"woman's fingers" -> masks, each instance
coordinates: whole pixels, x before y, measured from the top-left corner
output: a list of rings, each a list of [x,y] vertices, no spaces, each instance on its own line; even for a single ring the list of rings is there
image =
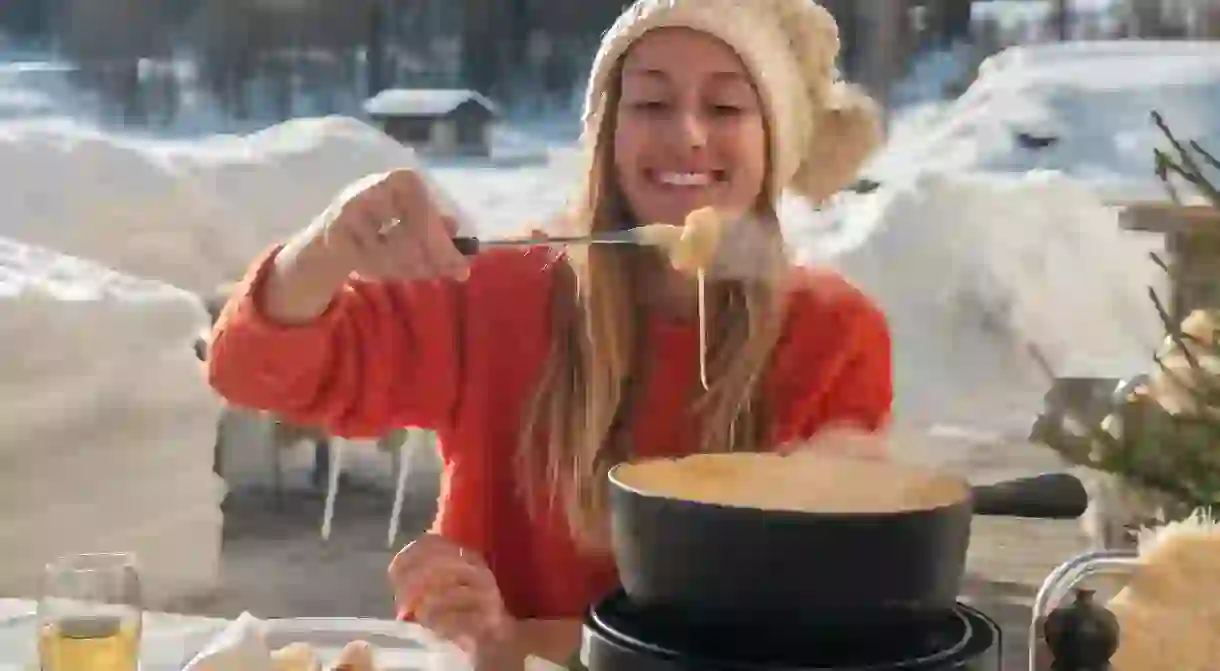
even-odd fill
[[[427,534],[409,544],[394,557],[389,571],[396,597],[401,605],[413,610],[420,598],[429,592],[440,591],[456,586],[466,585],[491,592],[498,596],[498,587],[494,576],[483,560],[475,553],[466,551],[438,536]]]
[[[394,256],[387,251],[387,241],[391,235],[401,237],[402,232],[386,228],[386,224],[394,219],[395,208],[384,193],[374,190],[368,190],[357,196],[345,206],[344,216],[350,221],[358,222],[349,224],[346,228],[354,247],[358,250],[355,271],[362,276],[372,279],[383,279],[392,277],[398,273],[399,269]]]
[[[358,183],[346,197],[339,215],[332,223],[336,235],[344,235],[355,250],[356,271],[362,275],[381,280],[417,280],[443,276],[464,277],[468,262],[454,247],[449,230],[453,223],[447,221],[437,207],[428,186],[421,176],[413,171],[403,170],[388,173]]]
[[[453,235],[450,231],[448,226],[438,213],[421,228],[421,247],[429,258],[439,275],[462,279],[467,277],[469,269],[469,260],[458,251],[452,239]]]
[[[319,215],[289,243],[290,257],[312,265],[311,273],[336,286],[352,272],[374,279],[410,281],[444,277],[465,277],[468,263],[452,244],[452,222],[445,220],[425,179],[415,171],[404,169],[366,176],[345,187]]]
[[[387,191],[401,218],[410,223],[410,243],[424,259],[423,263],[431,276],[446,276],[464,278],[468,263],[457,250],[452,241],[457,222],[440,211],[428,185],[419,174],[412,172],[395,173],[387,182]]]
[[[443,638],[456,641],[466,638],[477,641],[493,635],[501,628],[502,608],[499,602],[499,595],[484,588],[467,585],[452,585],[443,590],[434,590],[423,595],[414,611],[419,622]]]
[[[421,538],[404,548],[392,562],[390,571],[397,603],[408,610],[419,623],[441,636],[471,650],[479,643],[496,639],[506,628],[509,621],[493,574],[477,554],[468,552],[438,537],[429,535]]]
[[[387,177],[383,191],[393,212],[393,219],[401,223],[394,228],[404,233],[400,236],[390,235],[386,238],[392,253],[405,262],[409,260],[411,266],[404,269],[404,275],[399,279],[416,279],[444,274],[442,261],[431,254],[426,241],[430,235],[429,230],[439,225],[440,214],[434,202],[429,188],[421,176],[415,172],[392,173]]]
[[[451,237],[457,236],[460,227],[457,218],[453,216],[442,214],[441,219],[444,225],[446,233]]]
[[[497,587],[493,579],[485,568],[473,565],[463,560],[445,557],[437,559],[428,565],[412,571],[403,576],[399,591],[406,603],[404,605],[413,608],[428,594],[439,593],[458,587],[469,587],[486,591],[497,592]]]
[[[467,278],[469,274],[469,259],[457,249],[452,240],[455,237],[459,235],[460,229],[460,225],[458,219],[453,216],[442,214],[441,219],[442,224],[447,243],[446,248],[452,248],[456,253],[456,257],[450,269],[450,274],[456,278],[463,280]]]
[[[406,545],[396,554],[391,563],[391,573],[404,573],[409,572],[424,564],[428,563],[430,557],[440,554],[452,554],[459,555],[463,552],[453,544],[438,535],[428,533],[420,536]]]
[[[490,575],[481,557],[476,553],[461,548],[447,540],[434,534],[424,534],[404,547],[392,560],[390,570],[392,576],[407,576],[423,568],[452,561],[472,567],[481,567]]]

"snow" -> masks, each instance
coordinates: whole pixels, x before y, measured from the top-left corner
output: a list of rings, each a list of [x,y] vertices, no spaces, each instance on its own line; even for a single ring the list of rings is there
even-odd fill
[[[855,220],[876,222],[864,244],[846,250],[833,262],[881,303],[892,325],[896,349],[896,416],[906,422],[986,428],[1001,432],[1020,432],[1027,426],[1050,382],[1029,347],[1033,346],[1059,375],[1124,375],[1143,370],[1161,332],[1145,288],[1162,284],[1158,269],[1146,255],[1159,241],[1119,232],[1115,211],[1103,206],[1094,191],[1060,174],[1035,172],[1023,176],[923,174],[906,186],[892,189],[854,210]]]
[[[830,262],[867,288],[887,310],[896,336],[897,417],[921,424],[951,423],[1010,433],[1023,433],[1048,386],[1047,374],[1029,351],[1039,351],[1058,375],[1125,376],[1146,371],[1162,328],[1146,292],[1150,285],[1164,290],[1164,278],[1147,253],[1163,249],[1160,236],[1122,232],[1110,202],[1165,198],[1152,170],[1152,149],[1166,146],[1149,116],[1159,109],[1180,137],[1198,138],[1205,146],[1220,147],[1220,124],[1213,112],[1220,100],[1220,46],[1212,42],[1064,42],[1011,48],[984,62],[976,80],[959,99],[938,107],[924,106],[895,122],[888,148],[866,171],[886,186],[873,196],[843,198],[819,218],[788,206],[790,234],[802,258]],[[1057,144],[1042,150],[1024,149],[1013,140],[1016,131],[1059,137]],[[928,69],[932,77],[947,70],[943,66]]]
[[[498,108],[491,100],[475,91],[464,89],[389,89],[379,93],[365,102],[363,106],[365,113],[375,116],[438,116],[447,114],[469,100],[474,100],[492,112],[496,112]]]
[[[205,291],[239,277],[250,260],[261,250],[298,230],[322,209],[342,186],[368,173],[416,165],[413,152],[364,123],[343,116],[293,120],[247,136],[214,136],[200,141],[155,141],[119,136],[68,119],[28,120],[0,125],[0,165],[6,166],[6,179],[0,182],[0,201],[7,204],[6,216],[0,219],[0,235],[91,259],[133,275],[158,279],[191,291]]]
[[[986,60],[979,68],[978,78],[960,98],[909,127],[898,126],[889,151],[873,166],[874,175],[883,180],[926,171],[958,172],[981,171],[1020,174],[1030,170],[1058,170],[1090,185],[1101,193],[1125,197],[1162,198],[1151,168],[1152,149],[1164,145],[1158,129],[1150,122],[1150,111],[1159,110],[1179,136],[1197,138],[1206,146],[1220,145],[1220,120],[1213,111],[1220,105],[1220,43],[1126,41],[1122,42],[1076,42],[1014,47]],[[1042,150],[1023,149],[1016,144],[1016,133],[1058,137],[1057,144]]]
[[[5,399],[0,448],[4,484],[0,489],[0,544],[8,549],[0,560],[0,593],[37,596],[43,566],[50,557],[85,550],[137,550],[150,565],[144,580],[152,602],[210,589],[217,583],[222,485],[212,471],[212,452],[220,406],[204,381],[190,345],[208,318],[195,296],[165,284],[126,276],[88,261],[0,238],[0,350],[10,354],[0,359],[0,397]]]

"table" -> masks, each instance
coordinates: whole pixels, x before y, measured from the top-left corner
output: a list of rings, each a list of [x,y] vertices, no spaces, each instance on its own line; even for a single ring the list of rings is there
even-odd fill
[[[149,612],[144,618],[143,653],[142,664],[149,671],[179,671],[210,640],[228,625],[228,621],[215,618]],[[21,599],[0,599],[0,671],[29,671],[37,668],[35,601]]]
[[[211,640],[231,623],[226,619],[155,612],[146,612],[144,618],[144,628],[142,642],[142,671],[179,671]],[[30,671],[37,669],[35,601],[0,598],[0,671]],[[538,657],[561,664],[568,659],[579,644],[579,621],[528,621],[521,623],[521,637],[526,648]]]
[[[1217,225],[1220,221],[1220,209],[1212,205],[1180,205],[1170,202],[1124,202],[1119,215],[1120,228],[1127,231],[1161,233],[1166,241],[1164,258],[1170,269],[1170,294],[1166,306],[1174,323],[1181,322],[1194,309],[1214,307],[1220,300],[1220,283],[1215,272],[1220,260],[1220,237]]]

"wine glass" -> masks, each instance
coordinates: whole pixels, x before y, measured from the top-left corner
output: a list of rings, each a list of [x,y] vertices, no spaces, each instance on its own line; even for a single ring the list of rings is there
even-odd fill
[[[136,559],[129,553],[69,555],[46,566],[44,590],[38,606],[38,646],[41,671],[137,671],[142,623],[142,606]]]

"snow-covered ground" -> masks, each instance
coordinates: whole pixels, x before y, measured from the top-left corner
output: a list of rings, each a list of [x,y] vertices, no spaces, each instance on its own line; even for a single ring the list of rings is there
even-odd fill
[[[1052,45],[1011,49],[983,64],[978,81],[957,101],[896,116],[891,144],[867,171],[884,185],[873,195],[846,195],[818,213],[791,200],[782,209],[788,240],[801,260],[835,265],[877,297],[890,316],[896,340],[898,419],[914,425],[951,424],[993,432],[1022,433],[1048,383],[1028,352],[1035,347],[1062,373],[1122,375],[1142,371],[1160,329],[1145,289],[1161,279],[1147,255],[1161,240],[1121,233],[1106,199],[1162,197],[1151,171],[1151,148],[1161,144],[1147,114],[1158,108],[1181,134],[1220,148],[1220,45],[1131,42]],[[53,249],[194,292],[235,278],[255,253],[307,223],[342,185],[365,173],[418,164],[412,152],[353,118],[296,119],[252,135],[163,140],[114,135],[62,114],[46,117],[0,122],[1,239]],[[570,119],[543,129],[504,129],[516,148],[536,141],[550,159],[506,166],[465,160],[428,163],[427,172],[459,205],[472,233],[515,233],[554,214],[572,193],[581,172]],[[0,328],[0,349],[12,353],[70,346],[70,337]],[[97,347],[91,357],[107,357],[103,333],[123,333],[139,320],[118,310],[83,344]],[[43,87],[28,95],[52,108],[71,110],[73,104]],[[19,436],[30,418],[4,413],[0,435]],[[1056,138],[1054,145],[1036,151],[1017,144],[1017,133]],[[20,100],[26,90],[0,71],[0,96]],[[76,311],[77,299],[52,293],[44,310]],[[14,322],[22,303],[0,301],[0,323]],[[60,410],[69,424],[88,414],[79,399]],[[196,372],[172,367],[184,389],[201,385]],[[943,77],[953,63],[932,63],[920,71]],[[200,438],[182,449],[211,450]],[[0,437],[0,453],[21,449]],[[67,317],[46,328],[76,328]]]

